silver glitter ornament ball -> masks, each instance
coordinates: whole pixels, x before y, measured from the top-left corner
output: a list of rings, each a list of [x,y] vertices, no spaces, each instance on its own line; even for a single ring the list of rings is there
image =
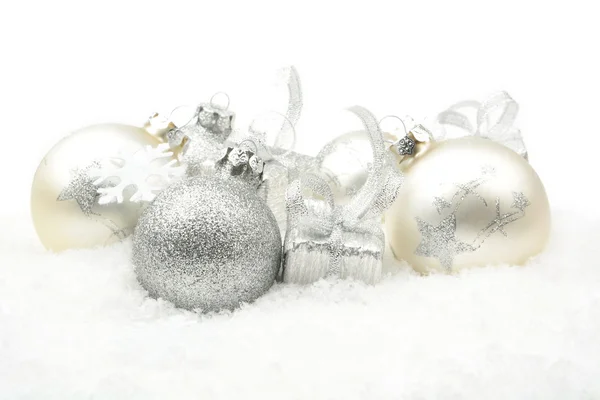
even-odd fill
[[[242,302],[252,302],[266,292],[272,285],[279,270],[282,250],[280,232],[275,218],[267,205],[246,182],[214,176],[199,176],[179,182],[164,190],[143,213],[135,230],[133,240],[133,260],[139,281],[152,297],[165,299],[182,308],[207,312],[236,308]]]

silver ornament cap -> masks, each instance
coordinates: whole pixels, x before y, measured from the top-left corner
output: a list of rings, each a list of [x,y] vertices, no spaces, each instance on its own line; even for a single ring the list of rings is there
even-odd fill
[[[214,99],[219,93],[214,96],[209,103],[202,103],[197,107],[193,117],[187,124],[170,130],[166,136],[171,146],[177,148],[182,148],[181,160],[187,167],[187,176],[195,176],[214,173],[215,163],[219,158],[225,142],[232,132],[236,113],[228,109],[230,99],[226,97],[227,104],[218,104]]]

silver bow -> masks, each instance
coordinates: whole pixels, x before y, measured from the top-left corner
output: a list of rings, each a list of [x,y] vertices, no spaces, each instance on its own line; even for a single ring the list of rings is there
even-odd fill
[[[465,101],[457,103],[437,115],[437,121],[443,125],[451,125],[467,131],[469,135],[476,136],[485,137],[504,145],[513,150],[526,159],[528,158],[527,151],[520,130],[513,126],[517,116],[519,108],[518,104],[508,93],[503,91],[492,96],[483,102],[473,101]],[[470,118],[461,110],[476,110],[476,121],[475,125],[472,124]],[[443,135],[435,140],[444,140]]]
[[[349,233],[359,240],[376,240],[377,258],[381,257],[384,247],[384,236],[379,221],[374,218],[390,206],[395,199],[402,181],[400,174],[388,161],[382,133],[375,117],[364,108],[356,106],[349,109],[361,119],[370,139],[373,152],[373,162],[366,181],[347,205],[335,205],[331,189],[324,179],[314,174],[305,174],[291,183],[286,194],[286,201],[288,212],[288,226],[284,248],[285,252],[293,250],[295,237],[300,237],[325,246],[330,252],[328,274],[339,274],[341,260],[345,252],[361,253],[361,246],[352,249],[344,245],[343,234]],[[305,197],[307,191],[313,192],[311,197]]]

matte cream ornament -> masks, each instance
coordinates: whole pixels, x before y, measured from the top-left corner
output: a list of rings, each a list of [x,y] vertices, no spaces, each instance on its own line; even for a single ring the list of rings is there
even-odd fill
[[[395,149],[401,160],[399,167],[405,175],[405,183],[392,207],[386,212],[385,223],[387,239],[396,258],[406,261],[418,271],[425,273],[434,271],[453,272],[470,267],[505,264],[522,264],[543,250],[549,237],[550,227],[550,209],[545,189],[538,175],[525,158],[526,152],[519,136],[507,136],[507,130],[512,130],[512,117],[506,118],[506,107],[514,105],[504,96],[500,96],[501,102],[493,101],[479,106],[478,128],[465,137],[442,140],[419,141],[410,133],[403,143],[397,142]],[[402,152],[407,140],[415,141],[413,154]],[[494,107],[502,116],[492,124],[488,118]],[[509,142],[517,145],[514,151],[501,140],[491,139],[511,137]],[[478,134],[485,131],[482,122],[488,125],[487,135]],[[443,118],[449,114],[441,113]],[[457,116],[455,109],[450,110]]]
[[[342,135],[336,138],[325,146],[317,156],[319,174],[325,178],[330,184],[335,202],[339,204],[346,204],[366,182],[368,175],[368,165],[373,162],[372,152],[368,136],[364,131],[354,131]]]
[[[87,127],[74,132],[60,141],[49,151],[41,162],[34,176],[31,195],[31,209],[34,226],[43,245],[50,250],[59,251],[74,248],[84,248],[110,244],[123,238],[131,233],[145,204],[143,200],[153,193],[140,193],[134,185],[122,186],[118,198],[124,197],[126,201],[102,201],[102,191],[106,192],[120,183],[114,177],[116,169],[124,166],[124,159],[148,148],[154,148],[161,143],[161,136],[172,127],[151,129],[150,123],[144,128],[119,124],[100,124]],[[171,153],[162,148],[158,161],[148,160],[149,164],[156,162],[162,165],[173,159]],[[104,174],[107,166],[111,170],[112,179]],[[132,195],[137,195],[137,201],[128,201]],[[149,170],[148,179],[155,175]],[[110,197],[117,194],[112,190]],[[103,175],[105,179],[98,181]]]
[[[133,261],[139,281],[152,297],[165,299],[182,308],[207,312],[236,308],[243,302],[252,302],[265,293],[273,284],[280,267],[281,257],[281,239],[276,220],[266,203],[257,195],[256,188],[262,183],[263,163],[256,155],[256,147],[246,141],[237,146],[226,148],[223,157],[217,164],[214,175],[192,177],[175,184],[163,191],[141,216],[133,237]]]

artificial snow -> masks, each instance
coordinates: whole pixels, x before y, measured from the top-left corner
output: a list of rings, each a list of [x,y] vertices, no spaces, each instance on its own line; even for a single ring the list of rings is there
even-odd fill
[[[111,247],[54,254],[42,250],[25,215],[1,217],[0,266],[0,399],[346,399],[600,399],[600,220],[565,212],[554,212],[553,232],[548,250],[523,267],[492,267],[473,269],[454,276],[439,275],[421,276],[386,255],[387,275],[376,287],[350,281],[323,281],[307,286],[276,284],[264,297],[233,312],[202,316],[175,308],[166,301],[150,299],[137,282],[129,259],[131,250],[129,240]]]

